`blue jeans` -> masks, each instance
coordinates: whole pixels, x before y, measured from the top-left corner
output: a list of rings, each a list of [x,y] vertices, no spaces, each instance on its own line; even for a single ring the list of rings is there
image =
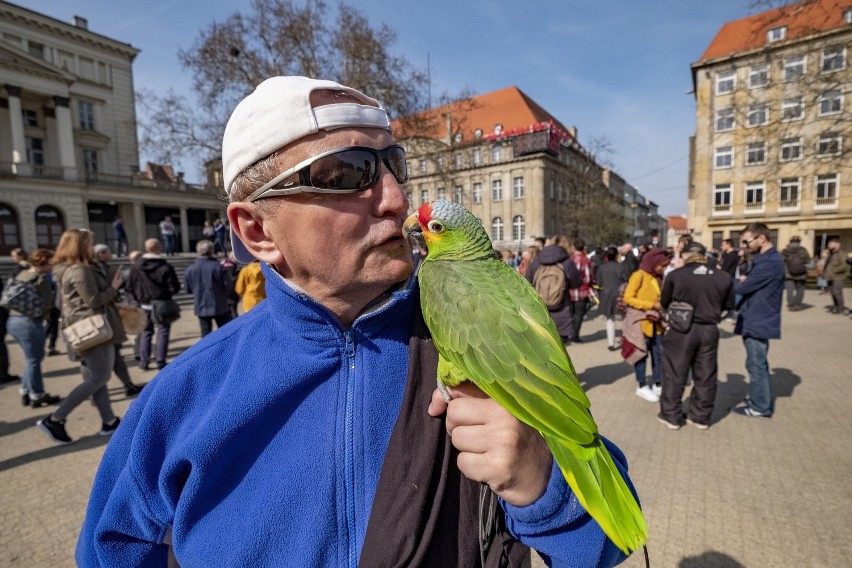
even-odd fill
[[[165,254],[170,256],[175,254],[175,250],[176,236],[163,234],[162,236],[163,240],[164,250]]]
[[[218,329],[232,320],[230,313],[225,313],[212,316],[197,316],[199,321],[201,335],[202,339],[212,332],[214,320]]]
[[[152,317],[152,311],[146,309],[148,320],[146,327],[140,336],[139,345],[139,363],[141,368],[146,368],[151,358],[152,352],[152,340],[154,336],[154,331],[156,326],[156,353],[154,354],[158,367],[165,365],[167,356],[170,333],[170,324],[156,324]]]
[[[652,381],[647,383],[648,387],[652,384],[660,384],[662,380],[662,336],[658,335],[651,337],[646,337],[646,342],[652,361]],[[648,357],[647,355],[634,364],[636,378],[640,387],[646,384],[646,369]]]
[[[767,356],[770,340],[751,337],[742,337],[746,351],[746,360],[745,364],[749,377],[749,405],[755,411],[770,416],[773,412],[773,401]]]
[[[21,346],[26,360],[24,372],[22,378],[22,393],[25,392],[34,397],[42,395],[44,391],[41,363],[45,354],[45,330],[42,322],[24,316],[10,315],[7,324],[7,330]]]

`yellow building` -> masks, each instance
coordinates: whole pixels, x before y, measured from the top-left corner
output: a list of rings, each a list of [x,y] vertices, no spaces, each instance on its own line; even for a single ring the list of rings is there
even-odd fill
[[[697,239],[717,248],[724,237],[736,241],[745,224],[757,221],[766,223],[775,233],[774,242],[782,249],[794,235],[802,237],[802,245],[812,252],[822,249],[827,238],[839,235],[846,249],[852,248],[852,180],[850,112],[852,97],[848,48],[852,39],[852,0],[808,0],[725,24],[692,70],[696,105],[696,130],[690,144],[689,226]]]

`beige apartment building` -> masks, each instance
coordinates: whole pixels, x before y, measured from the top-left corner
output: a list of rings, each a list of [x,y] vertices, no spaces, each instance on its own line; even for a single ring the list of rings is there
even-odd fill
[[[699,61],[692,65],[696,110],[696,129],[690,145],[689,227],[698,239],[718,247],[723,237],[738,240],[741,229],[751,221],[765,222],[776,234],[776,243],[782,249],[793,236],[801,236],[802,244],[812,252],[823,249],[827,238],[838,235],[848,251],[852,246],[852,120],[852,90],[849,47],[852,40],[852,0],[809,0],[724,24]]]
[[[394,134],[407,151],[411,178],[405,188],[413,210],[429,200],[447,199],[461,203],[481,220],[496,248],[518,250],[531,243],[535,237],[559,234],[582,237],[591,243],[604,245],[632,238],[640,218],[636,203],[640,198],[644,206],[646,201],[618,175],[599,166],[591,155],[578,142],[576,129],[568,128],[515,86],[440,107],[394,123]]]
[[[166,215],[171,215],[180,233],[177,246],[188,251],[200,237],[202,221],[225,214],[214,188],[184,183],[182,175],[154,165],[139,168],[132,63],[139,51],[132,46],[90,31],[86,19],[75,16],[71,24],[0,0],[0,255],[7,255],[12,248],[55,247],[62,230],[81,227],[93,229],[99,242],[112,242],[112,220],[121,216],[132,247],[139,248],[146,237],[159,237],[158,222]]]

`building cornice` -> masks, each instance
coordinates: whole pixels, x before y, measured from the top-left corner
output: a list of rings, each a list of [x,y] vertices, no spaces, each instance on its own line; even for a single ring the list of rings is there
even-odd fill
[[[23,74],[47,79],[64,83],[69,86],[77,80],[76,76],[12,46],[0,44],[0,67],[15,71]]]

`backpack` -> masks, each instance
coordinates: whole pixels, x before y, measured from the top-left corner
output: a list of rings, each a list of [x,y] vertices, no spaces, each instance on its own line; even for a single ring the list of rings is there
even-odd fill
[[[801,250],[797,250],[788,256],[787,261],[787,270],[791,276],[801,276],[807,274],[807,269]]]
[[[4,288],[0,297],[0,306],[19,312],[29,318],[40,318],[44,312],[44,302],[32,283],[10,278]]]
[[[535,272],[533,279],[533,285],[541,298],[546,307],[550,310],[559,308],[563,302],[566,288],[567,278],[564,266],[560,263],[554,264],[540,265]]]

